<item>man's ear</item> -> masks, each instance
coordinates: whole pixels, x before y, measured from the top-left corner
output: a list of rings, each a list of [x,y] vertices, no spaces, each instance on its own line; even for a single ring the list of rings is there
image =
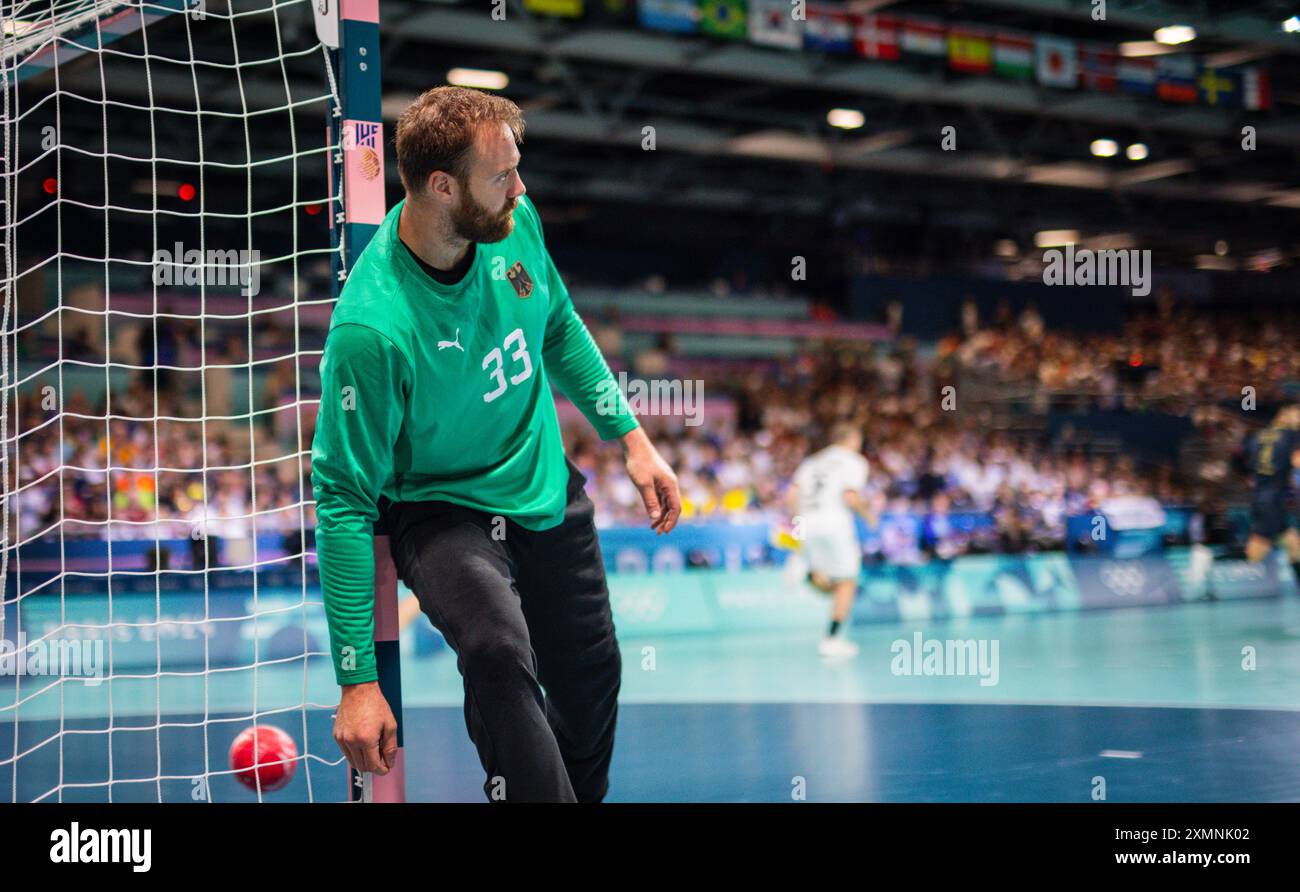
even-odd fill
[[[430,174],[426,184],[430,197],[441,197],[454,198],[456,185],[453,177],[444,171],[436,170]]]

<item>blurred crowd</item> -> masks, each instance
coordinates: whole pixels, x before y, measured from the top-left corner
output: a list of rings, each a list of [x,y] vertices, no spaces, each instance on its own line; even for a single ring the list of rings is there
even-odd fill
[[[871,347],[826,345],[729,380],[715,372],[706,380],[711,391],[729,394],[734,412],[722,401],[698,428],[643,419],[664,457],[677,471],[683,495],[683,520],[743,523],[780,521],[786,517],[785,491],[799,461],[824,444],[824,434],[836,420],[851,419],[862,426],[870,472],[866,498],[873,518],[910,513],[922,519],[922,546],[944,553],[1062,547],[1065,518],[1115,496],[1144,495],[1176,503],[1187,494],[1171,469],[1141,468],[1125,454],[1092,454],[1083,447],[1052,449],[1038,430],[1025,433],[1001,430],[988,406],[952,411],[943,409],[942,388],[960,379],[964,360],[947,348],[922,357],[913,344],[903,341]],[[570,455],[587,476],[599,524],[646,523],[644,506],[623,469],[620,451],[600,447],[584,425],[568,425]],[[967,534],[948,521],[954,511],[991,514],[994,525]],[[985,362],[984,352],[968,351],[971,360]],[[673,373],[690,375],[689,367],[680,363]]]
[[[636,373],[706,381],[709,398],[699,427],[651,415],[642,419],[681,481],[684,522],[781,523],[787,519],[786,488],[798,462],[820,447],[831,424],[845,418],[861,424],[871,470],[866,497],[873,519],[910,513],[921,521],[920,547],[940,554],[1061,547],[1065,518],[1115,496],[1149,496],[1170,504],[1202,499],[1203,479],[1190,482],[1167,466],[1143,465],[1124,451],[1047,440],[1042,426],[1008,424],[1007,400],[1029,413],[1059,408],[1168,412],[1192,418],[1228,474],[1226,458],[1240,441],[1242,387],[1252,387],[1261,404],[1278,396],[1300,367],[1295,325],[1256,326],[1246,315],[1223,320],[1161,306],[1109,335],[1073,335],[1047,330],[1032,307],[1017,314],[999,313],[985,323],[964,311],[960,330],[936,343],[920,345],[902,336],[875,343],[808,342],[794,359],[699,364],[673,354],[671,340],[663,337],[641,357],[610,356],[617,368],[629,363]],[[18,510],[23,540],[64,525],[63,534],[119,538],[194,537],[198,530],[229,538],[312,527],[309,453],[313,420],[301,407],[293,361],[264,363],[250,380],[247,330],[207,347],[207,368],[191,380],[141,369],[122,393],[115,389],[111,416],[74,389],[58,415],[34,388],[20,399]],[[586,475],[600,526],[647,523],[641,500],[623,470],[621,453],[579,422],[565,424],[567,451]],[[194,330],[167,325],[160,338],[140,336],[136,351],[141,363],[191,364],[199,353]],[[255,356],[292,350],[291,331],[260,325],[252,337]],[[620,343],[616,318],[592,323],[593,332],[607,350]],[[964,511],[993,519],[972,532],[951,519]],[[964,403],[946,408],[942,396],[949,385]],[[241,416],[251,402],[255,415],[251,425]]]
[[[1040,393],[1059,400],[1075,399],[1075,404],[1105,408],[1135,408],[1156,402],[1188,412],[1215,400],[1241,400],[1243,386],[1252,386],[1262,401],[1282,397],[1283,387],[1300,377],[1300,347],[1294,338],[1300,327],[1300,314],[1271,307],[1266,313],[1236,309],[1229,315],[1176,306],[1168,299],[1158,302],[1154,311],[1134,316],[1119,332],[1090,334],[1055,332],[1046,328],[1035,307],[1026,307],[1014,320],[1005,311],[993,325],[975,327],[940,342],[940,355],[952,354],[957,363],[1005,381],[1034,385]]]
[[[116,395],[108,419],[102,399],[93,405],[82,390],[72,389],[59,414],[52,393],[34,389],[19,399],[17,407],[19,490],[13,495],[20,541],[61,533],[67,537],[133,539],[218,537],[240,539],[258,533],[295,531],[315,523],[310,503],[309,456],[297,452],[298,409],[290,369],[276,364],[264,376],[253,376],[255,423],[249,424],[234,411],[232,378],[248,388],[249,376],[232,337],[230,351],[212,353],[231,365],[206,371],[203,398],[175,387],[166,377],[155,387],[152,373],[138,373],[123,393]],[[303,411],[304,442],[310,444],[309,420]]]
[[[1149,312],[1136,315],[1114,333],[1070,334],[1048,330],[1032,305],[1015,316],[1004,310],[989,326],[979,326],[970,304],[963,313],[963,332],[938,342],[940,363],[960,372],[966,382],[994,381],[1003,399],[1021,399],[1026,407],[1036,411],[1157,412],[1189,419],[1194,426],[1199,465],[1184,469],[1201,483],[1240,488],[1240,475],[1233,477],[1232,461],[1240,458],[1248,436],[1266,423],[1275,406],[1300,398],[1300,311],[1272,306],[1265,309],[1238,308],[1218,313],[1177,308],[1166,292]]]
[[[972,325],[970,310],[964,312],[963,331],[939,342],[940,355],[951,355],[959,367],[986,374],[1002,382],[1029,385],[1044,406],[1137,410],[1152,406],[1188,416],[1208,405],[1240,404],[1245,386],[1252,388],[1261,404],[1282,399],[1287,384],[1300,379],[1300,349],[1295,338],[1300,331],[1300,314],[1270,308],[1266,313],[1235,309],[1230,315],[1177,310],[1170,300],[1162,299],[1154,311],[1133,317],[1117,333],[1079,334],[1049,331],[1033,306],[1027,307],[1013,319],[1006,310],[989,326]]]

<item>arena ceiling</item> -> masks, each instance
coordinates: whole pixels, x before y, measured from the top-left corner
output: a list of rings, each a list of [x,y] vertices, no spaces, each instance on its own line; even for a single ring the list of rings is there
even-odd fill
[[[868,9],[1106,41],[1149,39],[1153,27],[1176,22],[1197,26],[1196,53],[1267,66],[1272,76],[1274,108],[1264,112],[1164,103],[1132,96],[1041,88],[1035,84],[956,75],[940,68],[780,51],[701,37],[530,16],[519,0],[508,0],[506,21],[492,19],[489,0],[383,0],[381,28],[384,112],[389,125],[408,100],[458,66],[503,71],[511,80],[505,92],[526,111],[525,180],[551,219],[640,241],[702,245],[739,231],[757,243],[799,236],[833,252],[867,243],[877,252],[947,264],[985,261],[1001,239],[1031,248],[1038,229],[1074,229],[1154,249],[1166,261],[1188,265],[1226,238],[1236,253],[1273,249],[1300,259],[1300,38],[1276,27],[1300,5],[1275,2],[1108,2],[1106,22],[1092,21],[1088,3],[1060,0],[858,3]],[[114,94],[142,102],[193,101],[194,83],[184,73],[156,65],[148,82],[114,58],[100,66],[82,57],[59,70],[61,90],[95,97],[107,80]],[[286,101],[286,73],[290,95],[319,92],[322,71],[318,56],[246,69],[241,83],[203,88],[208,108]],[[308,6],[303,5],[282,15],[282,28],[240,31],[241,52],[256,58],[313,38]],[[1099,137],[1147,145],[1148,159],[1093,158],[1088,145]],[[136,127],[115,128],[114,145],[163,154],[171,134],[156,133],[150,145]],[[254,147],[278,134],[215,125],[203,139]],[[63,119],[71,140],[92,140],[101,118],[65,105]],[[861,109],[866,126],[846,132],[826,123],[828,108]],[[319,138],[312,109],[300,108],[294,123],[305,137]],[[23,84],[27,99],[52,85],[48,74]],[[1241,127],[1257,129],[1257,149],[1241,149]],[[940,148],[941,130],[955,127],[957,152]],[[656,128],[655,152],[641,149],[646,125]],[[400,194],[394,164],[388,164],[391,198]],[[159,36],[180,24],[159,22],[148,29]]]

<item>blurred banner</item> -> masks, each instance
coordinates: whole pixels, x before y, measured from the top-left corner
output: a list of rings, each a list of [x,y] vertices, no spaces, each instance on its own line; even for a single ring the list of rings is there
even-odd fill
[[[1276,597],[1296,590],[1296,579],[1282,557],[1254,565],[1241,560],[1198,561],[1195,549],[1182,548],[1125,559],[1096,554],[975,555],[910,565],[878,564],[865,567],[852,617],[853,624],[1025,614],[1121,607],[1154,607],[1209,598],[1224,600]],[[105,639],[111,674],[139,670],[185,671],[200,668],[264,665],[271,661],[300,670],[302,654],[323,662],[329,637],[318,587],[227,590],[130,594],[114,589],[112,606],[103,594],[68,598],[34,595],[5,605],[5,638],[19,645],[44,640]],[[616,627],[620,637],[775,630],[806,628],[813,635],[826,623],[830,600],[805,585],[793,567],[680,569],[677,558],[650,557],[655,571],[611,573],[609,584]],[[694,533],[692,546],[738,556],[761,544],[766,527],[681,528]],[[427,621],[420,620],[404,633],[404,646],[412,656],[426,656],[446,649],[446,643]],[[642,530],[624,530],[602,537],[606,556],[641,547],[628,543]],[[738,542],[725,541],[738,530]]]
[[[310,530],[307,537],[307,559],[294,556],[302,549],[297,531],[260,534],[257,538],[210,537],[206,544],[215,557],[212,571],[205,574],[193,568],[203,566],[205,540],[171,539],[37,541],[19,548],[21,572],[11,572],[6,580],[6,600],[38,592],[79,594],[160,592],[165,599],[177,593],[251,589],[255,565],[258,586],[269,588],[315,588],[318,584]],[[612,574],[660,573],[704,569],[738,570],[784,564],[790,541],[781,546],[780,530],[767,522],[681,524],[670,537],[659,536],[647,527],[616,526],[600,529],[601,547],[607,569]],[[1117,557],[1132,557],[1161,548],[1165,542],[1186,537],[1190,511],[1184,507],[1163,507],[1152,501],[1149,513],[1137,518],[1130,506],[1114,500],[1102,506],[1111,516],[1096,511],[1066,518],[1066,541],[1070,551],[1094,551]],[[871,526],[857,518],[857,532],[866,556],[878,555],[891,564],[918,564],[936,536],[968,543],[977,538],[987,542],[996,529],[990,512],[964,511],[925,514],[887,511]],[[1105,537],[1097,538],[1098,518],[1107,519]]]

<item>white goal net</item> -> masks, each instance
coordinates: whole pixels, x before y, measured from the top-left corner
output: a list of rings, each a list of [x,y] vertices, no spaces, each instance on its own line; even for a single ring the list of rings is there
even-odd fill
[[[3,546],[0,561],[0,801],[220,801],[269,797],[344,800],[345,773],[330,736],[328,711],[335,699],[315,570],[309,462],[321,347],[336,288],[339,248],[330,228],[339,201],[329,124],[339,112],[333,52],[318,40],[310,0],[5,1],[0,46],[2,337]],[[253,725],[282,729],[295,743],[248,788],[227,764],[231,741]],[[293,773],[278,793],[274,778]]]

